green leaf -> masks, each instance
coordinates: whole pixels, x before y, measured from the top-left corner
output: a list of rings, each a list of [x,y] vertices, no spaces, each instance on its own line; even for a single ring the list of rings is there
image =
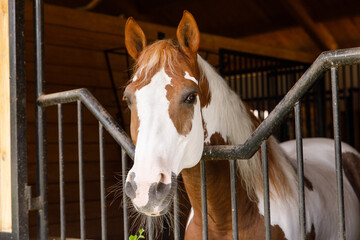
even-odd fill
[[[130,235],[129,238],[129,240],[137,240],[137,235],[133,236],[135,235]]]
[[[139,232],[139,233],[141,236],[144,231],[144,229],[140,229]]]

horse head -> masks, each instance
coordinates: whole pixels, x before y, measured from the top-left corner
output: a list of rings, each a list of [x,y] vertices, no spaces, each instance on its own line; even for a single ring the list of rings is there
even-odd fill
[[[131,120],[130,129],[132,139],[136,147],[133,167],[129,171],[125,185],[125,191],[138,211],[150,216],[158,216],[166,213],[172,201],[177,185],[177,177],[184,168],[191,168],[199,162],[203,151],[204,141],[204,130],[201,109],[209,100],[207,82],[202,75],[197,62],[200,34],[196,23],[193,17],[189,12],[185,11],[177,29],[177,41],[169,40],[160,40],[147,46],[144,32],[132,18],[128,19],[125,28],[125,43],[128,52],[135,61],[135,70],[130,83],[124,91],[124,98],[131,112]]]

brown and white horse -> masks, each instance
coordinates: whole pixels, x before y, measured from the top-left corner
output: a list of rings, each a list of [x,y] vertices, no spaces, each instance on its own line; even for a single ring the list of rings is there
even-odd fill
[[[134,164],[128,174],[125,189],[137,211],[150,216],[158,216],[167,213],[177,186],[176,177],[181,173],[192,208],[187,223],[185,239],[201,239],[201,207],[199,162],[205,145],[241,144],[249,137],[258,124],[257,120],[240,99],[227,85],[218,73],[203,59],[197,53],[201,36],[196,23],[191,13],[185,11],[177,30],[177,40],[161,40],[147,46],[145,35],[139,26],[132,18],[128,19],[125,29],[125,41],[128,52],[136,60],[135,71],[130,83],[125,89],[124,96],[131,110],[131,137],[136,146]],[[333,141],[326,139],[304,139],[305,188],[306,204],[307,239],[337,239],[337,217],[336,186]],[[284,239],[293,240],[299,238],[299,221],[297,195],[296,158],[295,143],[291,141],[280,145],[271,136],[268,141],[272,239]],[[264,218],[261,161],[261,157],[258,152],[249,161],[237,161],[238,171],[238,197],[237,201],[240,239],[264,239]],[[207,191],[209,239],[232,239],[229,163],[225,161],[207,161]],[[346,235],[349,240],[360,240],[359,175],[359,153],[347,145],[343,143],[344,170],[345,174],[344,183]]]

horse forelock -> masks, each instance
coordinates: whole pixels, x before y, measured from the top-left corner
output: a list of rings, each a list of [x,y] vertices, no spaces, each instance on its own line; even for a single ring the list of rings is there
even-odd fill
[[[164,68],[168,75],[172,77],[177,77],[194,81],[198,84],[200,93],[199,95],[202,108],[209,104],[211,96],[207,79],[203,69],[197,60],[201,56],[195,55],[190,57],[180,51],[179,44],[174,40],[168,39],[166,40],[159,40],[148,46],[142,51],[134,66],[134,72],[130,83],[133,82],[140,88],[150,83],[152,76]]]
[[[157,72],[164,68],[173,75],[177,74],[177,67],[182,65],[183,56],[180,54],[178,45],[175,41],[171,40],[159,40],[148,46],[142,51],[139,57],[134,66],[134,74],[133,81],[139,81],[146,84],[150,81],[152,76]]]

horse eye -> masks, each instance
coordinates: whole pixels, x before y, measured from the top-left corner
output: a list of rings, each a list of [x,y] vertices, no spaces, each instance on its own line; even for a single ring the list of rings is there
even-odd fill
[[[195,102],[196,98],[197,95],[194,93],[192,93],[188,95],[184,101],[185,103],[189,104],[193,104]]]

